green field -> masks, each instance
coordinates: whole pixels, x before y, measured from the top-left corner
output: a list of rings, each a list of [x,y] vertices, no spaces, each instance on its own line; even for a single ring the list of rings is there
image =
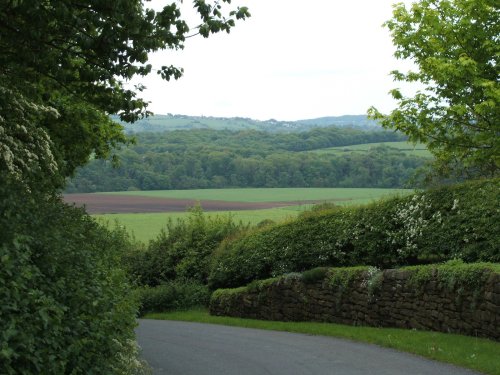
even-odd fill
[[[319,149],[311,151],[306,151],[318,154],[331,154],[340,155],[348,153],[361,153],[366,152],[376,147],[384,146],[396,149],[403,152],[408,155],[418,156],[423,157],[432,157],[432,155],[427,149],[425,145],[421,144],[414,144],[410,142],[406,142],[391,142],[371,143],[329,148]]]
[[[146,191],[130,191],[99,193],[100,194],[106,194],[136,196],[170,198],[200,200],[219,200],[235,202],[297,202],[311,200],[347,202],[354,203],[363,203],[383,197],[399,194],[407,194],[412,191],[408,189],[385,189],[363,188],[241,188],[237,189],[208,189],[186,190],[168,190]]]
[[[186,199],[201,200],[216,200],[254,202],[297,201],[315,200],[332,201],[340,205],[356,205],[368,203],[383,197],[409,194],[413,190],[405,189],[356,189],[348,188],[344,189],[338,188],[276,188],[272,189],[217,189],[193,190],[143,191],[105,193],[109,194]],[[172,212],[174,213],[145,213],[111,214],[93,215],[102,222],[107,222],[111,225],[123,225],[138,240],[145,243],[157,236],[169,218],[175,219],[186,217],[187,213]],[[270,219],[277,222],[296,217],[298,213],[311,207],[310,204],[298,205],[278,208],[255,210],[210,212],[206,215],[232,215],[235,221],[240,221],[254,225],[266,219]]]
[[[184,218],[190,214],[186,212],[182,213],[177,212],[173,213],[141,213],[119,214],[110,214],[94,215],[92,216],[104,223],[108,222],[111,226],[118,225],[123,225],[127,230],[131,234],[140,242],[146,243],[155,238],[165,226],[169,218],[175,220],[179,218]],[[270,219],[277,222],[296,217],[299,212],[304,210],[311,205],[304,205],[302,206],[292,206],[283,208],[279,208],[258,210],[230,211],[207,212],[206,215],[213,216],[217,216],[231,215],[235,221],[240,221],[254,225],[266,219]]]

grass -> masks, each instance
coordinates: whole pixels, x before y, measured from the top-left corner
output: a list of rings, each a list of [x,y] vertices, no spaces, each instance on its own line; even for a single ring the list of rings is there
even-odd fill
[[[202,200],[216,200],[250,202],[294,201],[317,200],[331,201],[340,205],[358,205],[365,204],[384,197],[409,194],[413,190],[407,189],[342,188],[261,188],[257,189],[250,188],[246,189],[209,189],[187,190],[138,191],[130,192],[113,192],[104,194],[172,198]],[[134,213],[93,215],[97,220],[112,224],[123,225],[137,240],[146,243],[157,236],[169,218],[175,219],[186,217],[187,213],[171,212],[164,213]],[[240,221],[254,225],[266,219],[270,219],[277,222],[296,217],[298,213],[310,208],[312,204],[304,204],[277,208],[256,210],[229,211],[207,212],[207,215],[232,215],[235,221]]]
[[[130,191],[99,193],[104,194],[168,198],[202,200],[218,200],[238,202],[301,202],[309,200],[342,201],[349,201],[353,203],[361,203],[369,200],[373,200],[392,195],[409,193],[413,190],[407,189],[388,189],[366,188],[240,188],[238,189],[211,189],[177,190],[137,191]]]
[[[180,218],[184,218],[189,214],[186,212],[176,213],[139,213],[117,214],[110,214],[92,215],[99,221],[108,223],[112,225],[123,225],[127,230],[131,234],[139,241],[146,243],[155,238],[166,225],[169,218],[173,220]],[[276,222],[282,221],[296,216],[300,212],[306,209],[308,205],[302,206],[293,206],[282,208],[255,210],[233,211],[205,212],[205,214],[211,216],[231,215],[235,221],[239,221],[253,225],[257,224],[265,219],[270,219]]]
[[[373,344],[415,354],[424,357],[479,371],[487,374],[500,375],[500,343],[485,339],[452,334],[388,328],[358,327],[327,323],[301,322],[281,322],[211,316],[207,310],[195,310],[148,314],[145,318],[153,319],[172,320],[207,323],[261,329],[283,331],[336,337]]]
[[[408,155],[424,157],[430,158],[432,155],[427,149],[425,145],[421,144],[414,145],[410,142],[406,142],[389,142],[371,143],[336,147],[307,151],[319,154],[332,154],[341,155],[347,153],[363,153],[368,151],[373,148],[382,146],[386,146],[390,148],[398,149]]]

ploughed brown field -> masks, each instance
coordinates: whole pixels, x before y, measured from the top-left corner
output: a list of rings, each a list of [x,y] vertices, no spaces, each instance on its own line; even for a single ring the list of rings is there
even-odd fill
[[[192,200],[164,198],[148,197],[124,196],[103,194],[65,194],[64,197],[65,202],[81,207],[85,206],[88,213],[93,214],[116,213],[136,213],[169,212],[184,212],[187,208],[199,203],[204,211],[229,211],[252,210],[282,207],[303,204],[312,204],[320,201],[272,202],[232,202],[216,200],[206,200],[200,201]]]

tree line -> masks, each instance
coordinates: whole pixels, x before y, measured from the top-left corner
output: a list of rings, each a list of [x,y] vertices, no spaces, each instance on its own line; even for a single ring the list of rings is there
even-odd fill
[[[75,178],[68,182],[66,192],[90,192],[103,191],[176,189],[244,187],[403,187],[418,168],[424,165],[426,159],[407,155],[390,147],[376,147],[365,153],[348,153],[341,155],[306,152],[317,149],[366,143],[400,141],[406,139],[401,134],[382,131],[367,131],[329,127],[298,133],[271,133],[253,130],[249,131],[209,130],[176,131],[165,133],[141,133],[137,135],[136,144],[117,153],[121,165],[115,168],[110,160],[95,160],[79,170]]]

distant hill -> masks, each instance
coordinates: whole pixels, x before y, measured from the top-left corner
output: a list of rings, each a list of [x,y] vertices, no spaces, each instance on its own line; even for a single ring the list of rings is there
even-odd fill
[[[299,120],[295,122],[301,125],[308,126],[329,126],[334,125],[340,127],[348,127],[363,128],[367,129],[372,130],[376,129],[380,127],[376,121],[368,119],[367,115],[345,115],[341,116],[337,116],[323,117],[313,119]]]
[[[313,119],[309,119],[294,121],[281,121],[273,119],[264,121],[254,120],[249,118],[237,117],[230,118],[197,116],[177,115],[168,114],[166,115],[156,115],[140,120],[133,124],[123,124],[125,128],[126,132],[132,133],[151,132],[159,132],[177,130],[208,129],[220,130],[225,129],[238,131],[239,130],[257,130],[273,132],[295,132],[306,131],[315,127],[326,127],[331,126],[357,128],[355,129],[376,130],[380,128],[376,121],[370,120],[364,115],[348,115],[333,117],[324,117]]]

